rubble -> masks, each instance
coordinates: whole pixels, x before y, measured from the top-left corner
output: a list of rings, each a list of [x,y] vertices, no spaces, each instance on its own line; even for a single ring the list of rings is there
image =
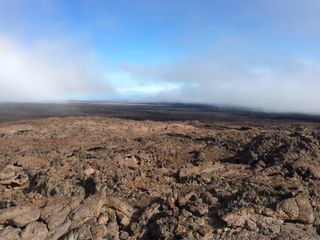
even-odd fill
[[[8,240],[23,239],[71,240],[90,239],[118,239],[122,240],[141,239],[264,239],[320,239],[320,164],[319,125],[309,125],[297,129],[288,123],[277,127],[270,123],[259,126],[240,126],[225,122],[225,126],[185,122],[165,122],[137,121],[99,117],[67,117],[30,120],[20,123],[13,122],[0,124],[0,177],[0,239]],[[15,131],[11,129],[32,129],[32,131]]]

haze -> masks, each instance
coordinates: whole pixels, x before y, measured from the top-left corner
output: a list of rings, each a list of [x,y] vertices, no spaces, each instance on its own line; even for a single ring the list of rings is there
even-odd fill
[[[252,108],[266,111],[307,113],[320,114],[320,100],[318,93],[320,86],[320,2],[316,0],[279,0],[275,1],[263,0],[225,1],[165,0],[161,1],[145,0],[130,1],[126,0],[101,1],[23,0],[0,0],[0,102],[26,102],[63,101],[72,99],[85,100],[177,102],[205,103]]]

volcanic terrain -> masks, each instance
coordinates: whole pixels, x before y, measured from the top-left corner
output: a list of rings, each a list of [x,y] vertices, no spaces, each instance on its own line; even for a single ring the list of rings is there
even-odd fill
[[[320,124],[314,121],[304,121],[293,119],[282,120],[252,117],[245,118],[241,115],[226,116],[224,112],[207,119],[208,112],[202,110],[202,115],[195,113],[190,117],[157,121],[156,117],[147,120],[149,115],[155,116],[151,111],[144,111],[144,119],[134,120],[134,110],[127,116],[117,116],[85,113],[57,116],[17,117],[3,120],[0,124],[0,239],[7,240],[26,239],[30,240],[137,239],[283,239],[320,239]],[[164,117],[177,116],[186,109],[175,109],[176,114],[164,111],[155,115]]]

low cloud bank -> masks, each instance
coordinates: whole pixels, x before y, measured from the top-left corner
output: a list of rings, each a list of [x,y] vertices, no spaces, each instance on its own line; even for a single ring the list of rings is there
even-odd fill
[[[89,96],[102,94],[106,95],[113,90],[102,77],[103,73],[99,67],[95,53],[89,50],[87,51],[79,50],[72,42],[54,41],[49,41],[45,39],[39,39],[28,44],[17,41],[7,36],[0,36],[0,102],[26,102],[49,101],[60,101],[83,96]]]
[[[164,67],[154,67],[132,64],[123,65],[123,71],[135,78],[144,81],[151,80],[166,83],[176,84],[180,86],[178,89],[173,89],[161,91],[150,100],[155,101],[171,101],[201,103],[207,103],[236,106],[276,112],[290,112],[320,114],[320,99],[319,95],[320,83],[320,61],[301,59],[285,59],[267,62],[251,61],[241,61],[241,58],[237,59],[222,59],[214,60],[214,57],[204,57],[191,59],[182,63]]]

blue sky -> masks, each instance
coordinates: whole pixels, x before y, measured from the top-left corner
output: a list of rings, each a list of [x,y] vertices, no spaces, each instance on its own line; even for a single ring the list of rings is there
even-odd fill
[[[0,0],[0,85],[1,101],[42,101],[63,100],[75,98],[103,100],[159,101],[199,102],[242,106],[274,111],[320,113],[318,91],[320,84],[320,31],[320,2],[316,0],[219,0],[112,0],[106,1],[90,0]]]

